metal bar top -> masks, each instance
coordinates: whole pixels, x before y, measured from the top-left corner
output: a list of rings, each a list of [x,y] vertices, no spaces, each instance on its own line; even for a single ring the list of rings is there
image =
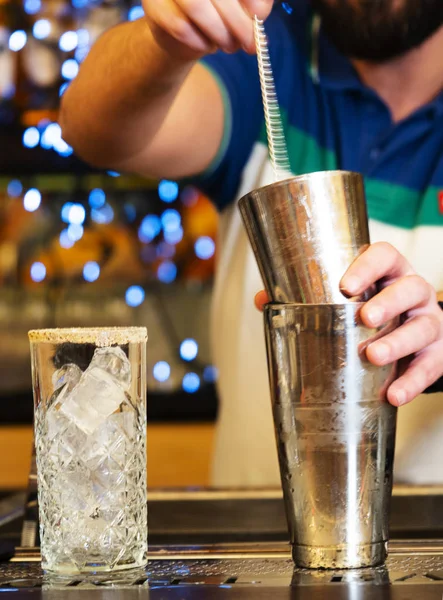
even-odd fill
[[[436,488],[412,488],[402,487],[395,490],[393,515],[400,514],[397,524],[400,534],[412,518],[419,533],[421,527],[425,532],[424,537],[411,540],[394,538],[389,545],[390,553],[386,565],[375,569],[319,571],[295,568],[290,557],[290,547],[285,538],[279,539],[275,532],[284,527],[281,493],[277,490],[245,491],[240,490],[218,491],[202,490],[190,493],[179,491],[155,491],[150,494],[150,539],[157,542],[166,531],[169,537],[185,541],[172,543],[162,542],[150,546],[148,568],[141,571],[88,578],[74,577],[66,579],[44,577],[40,567],[39,548],[17,549],[14,559],[0,563],[0,591],[8,598],[43,598],[47,600],[70,599],[124,600],[133,598],[155,600],[278,600],[283,599],[380,600],[440,600],[443,596],[443,539],[426,539],[426,530],[442,528],[443,490]],[[252,524],[258,538],[272,519],[280,521],[269,541],[243,536],[243,542],[232,532],[242,530],[245,535],[247,527],[241,528],[241,513],[245,519],[247,506],[255,517],[245,523]],[[211,517],[220,527],[224,524],[230,538],[226,542],[214,543],[218,538],[212,534]],[[196,532],[202,529],[207,543],[189,544],[185,530]],[[13,504],[24,500],[20,495],[1,504],[11,514],[15,513]],[[0,528],[0,540],[4,530],[13,524],[3,516],[6,526]]]

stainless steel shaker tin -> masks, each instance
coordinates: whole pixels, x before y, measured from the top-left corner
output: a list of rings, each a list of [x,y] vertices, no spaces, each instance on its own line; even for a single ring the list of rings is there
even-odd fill
[[[386,390],[395,376],[395,365],[379,368],[370,364],[365,357],[365,348],[370,340],[385,334],[397,324],[393,323],[381,330],[368,329],[361,324],[359,318],[361,303],[338,305],[268,305],[265,309],[265,324],[273,414],[283,489],[294,560],[300,566],[311,568],[358,568],[380,564],[385,560],[388,535],[388,518],[391,493],[397,410],[386,401]]]
[[[369,231],[363,179],[360,174],[346,171],[326,171],[299,176],[252,191],[239,201],[239,207],[266,289],[271,300],[276,302],[321,303],[343,303],[355,300],[366,300],[371,296],[371,290],[359,298],[348,299],[340,291],[339,282],[352,261],[369,245]]]

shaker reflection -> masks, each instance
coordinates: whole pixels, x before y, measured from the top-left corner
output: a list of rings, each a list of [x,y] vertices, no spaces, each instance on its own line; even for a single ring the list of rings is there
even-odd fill
[[[330,571],[310,571],[300,572],[295,569],[291,584],[289,600],[311,600],[330,597],[342,600],[392,600],[392,588],[390,583],[388,570],[382,566],[374,569],[370,568],[358,570],[343,571],[338,574]]]

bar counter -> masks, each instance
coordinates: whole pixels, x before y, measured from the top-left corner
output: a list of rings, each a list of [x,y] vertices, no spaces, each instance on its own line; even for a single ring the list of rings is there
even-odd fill
[[[393,491],[390,552],[385,567],[348,571],[312,571],[295,568],[290,555],[281,491],[150,491],[149,496],[149,561],[147,569],[128,574],[121,572],[112,576],[91,578],[74,577],[62,580],[48,579],[41,572],[39,547],[19,547],[24,515],[24,494],[4,495],[0,500],[0,538],[1,542],[0,587],[3,597],[56,600],[63,598],[119,599],[146,598],[153,600],[253,600],[307,599],[356,600],[388,599],[393,600],[440,600],[443,596],[443,489],[398,487]]]

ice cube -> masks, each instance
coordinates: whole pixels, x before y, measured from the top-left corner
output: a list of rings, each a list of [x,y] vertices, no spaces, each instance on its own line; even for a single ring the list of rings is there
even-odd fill
[[[52,380],[54,391],[47,403],[46,409],[48,413],[56,407],[58,411],[60,405],[64,400],[64,398],[75,386],[81,378],[82,372],[78,366],[74,364],[67,364],[62,367],[53,373]]]
[[[136,416],[134,412],[127,411],[111,414],[96,430],[93,435],[89,435],[82,451],[82,457],[91,469],[95,469],[102,457],[107,455],[112,456],[121,452],[121,446],[124,444],[129,445],[130,450],[135,442],[136,428]]]
[[[136,415],[134,411],[129,411],[129,410],[113,414],[110,418],[111,426],[114,432],[115,437],[125,437],[129,442],[133,442],[135,440],[136,428]]]
[[[64,399],[60,407],[60,411],[80,428],[85,434],[90,435],[114,412],[118,409],[121,403],[125,401],[125,394],[121,386],[116,383],[116,378],[100,367],[94,366],[91,364],[83,374],[79,382],[69,394]]]
[[[69,425],[69,421],[66,416],[61,413],[59,404],[53,404],[48,410],[46,417],[46,421],[47,433],[48,439],[52,441],[53,439],[62,434],[66,430]]]
[[[82,375],[82,371],[77,365],[73,364],[66,364],[53,373],[52,380],[53,386],[55,391],[62,387],[66,386],[68,388],[67,391],[71,391],[79,381]]]
[[[74,457],[59,474],[56,483],[59,487],[59,492],[62,504],[65,510],[76,511],[84,511],[89,510],[95,500],[93,493],[92,482],[91,484],[89,470],[78,457]]]
[[[88,436],[77,430],[86,438],[79,454],[84,464],[88,467],[96,496],[103,506],[109,506],[117,503],[116,497],[123,502],[121,485],[126,481],[123,474],[128,458],[134,453],[136,429],[136,415],[131,411],[112,413],[96,430],[93,434]]]
[[[100,368],[107,372],[109,375],[113,376],[120,386],[125,390],[129,390],[131,379],[131,368],[130,363],[126,355],[120,347],[105,347],[101,348],[97,348],[91,361],[90,366]]]

